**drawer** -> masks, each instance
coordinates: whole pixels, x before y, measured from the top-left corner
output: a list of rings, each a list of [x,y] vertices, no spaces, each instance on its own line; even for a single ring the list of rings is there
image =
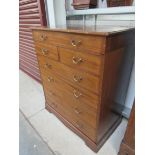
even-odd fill
[[[96,129],[95,129],[91,127],[87,124],[78,118],[73,115],[70,115],[70,117],[68,117],[68,119],[72,124],[86,135],[91,139],[94,141],[96,141]]]
[[[56,110],[57,112],[62,113],[63,113],[61,110],[60,100],[56,97],[54,95],[51,99],[50,95],[51,95],[49,91],[48,93],[46,89],[45,94],[46,102],[47,102],[49,106]]]
[[[78,103],[76,104],[81,104],[83,107],[85,104],[95,109],[97,109],[99,102],[99,96],[96,95],[88,91],[80,90],[79,90],[75,87],[70,85],[65,82],[61,78],[57,76],[54,73],[50,72],[52,73],[47,73],[43,72],[41,76],[42,76],[43,85],[47,88],[49,88],[51,90],[60,90],[64,92],[62,93],[56,94],[60,97],[64,97],[65,96],[60,96],[61,95],[67,94],[72,101]],[[78,90],[78,93],[74,91],[77,90]]]
[[[82,70],[96,75],[100,75],[100,71],[101,63],[103,60],[103,56],[98,56],[90,54],[88,54],[83,51],[76,51],[63,48],[59,48],[58,50],[59,50],[60,57],[60,61],[65,64],[76,69]]]
[[[43,43],[59,45],[59,46],[66,47],[74,49],[84,49],[85,51],[89,51],[97,54],[104,53],[105,49],[105,45],[106,41],[105,37],[101,36],[98,36],[86,34],[81,34],[69,33],[49,31],[33,30],[33,37],[35,41]]]
[[[96,128],[97,113],[97,109],[94,108],[90,106],[84,102],[82,102],[82,98],[81,100],[83,94],[81,92],[81,96],[78,97],[80,98],[75,97],[74,91],[78,91],[76,89],[72,88],[66,84],[64,83],[65,84],[61,84],[61,89],[59,84],[57,87],[52,87],[48,84],[44,84],[44,88],[45,94],[50,94],[48,95],[52,98],[56,98],[60,100],[62,105],[64,105],[68,110],[69,108],[71,112],[82,120],[86,122],[91,126],[94,128]]]
[[[70,67],[67,66],[63,64],[46,58],[41,56],[38,56],[39,66],[40,64],[40,69],[42,72],[46,72],[46,71],[54,73],[59,75],[68,82],[70,82],[73,86],[77,86],[78,88],[82,88],[81,87],[91,91],[97,94],[99,93],[99,77],[95,76],[85,72],[79,71]]]
[[[53,99],[54,98],[52,98],[47,95],[46,97],[46,101],[48,105],[49,105],[53,108],[59,113],[68,121],[72,124],[82,132],[94,141],[96,141],[96,130],[80,119],[75,115],[71,112],[71,110],[66,107],[66,106],[59,103],[55,103]]]
[[[47,57],[51,59],[58,60],[59,56],[58,55],[57,47],[55,46],[48,45],[44,44],[41,44],[35,43],[35,49],[37,54]]]

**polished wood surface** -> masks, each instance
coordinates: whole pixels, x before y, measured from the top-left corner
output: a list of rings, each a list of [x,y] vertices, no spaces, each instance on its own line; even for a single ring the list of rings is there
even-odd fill
[[[94,109],[97,109],[99,101],[99,97],[93,93],[90,92],[84,89],[85,90],[80,89],[76,89],[78,88],[67,83],[65,82],[67,81],[62,80],[61,77],[56,76],[56,74],[48,73],[42,73],[41,71],[42,76],[42,80],[44,85],[52,91],[53,89],[53,91],[62,90],[58,92],[60,97],[63,98],[64,96],[62,95],[65,95],[69,100],[74,101],[73,103],[77,102],[77,103],[82,105],[84,106],[85,104],[88,105]],[[53,80],[49,81],[52,76]],[[64,93],[59,93],[62,91]]]
[[[120,147],[119,155],[135,155],[135,104],[134,104],[131,112],[127,128],[124,138]]]
[[[104,59],[103,57],[105,56],[97,56],[90,54],[89,54],[84,51],[76,51],[63,48],[59,48],[60,59],[60,63],[61,62],[69,66],[78,70],[84,71],[90,73],[91,73],[98,76],[100,75],[101,63]]]
[[[34,40],[38,42],[43,43],[55,45],[59,45],[61,47],[65,47],[70,48],[74,50],[84,50],[96,53],[104,53],[105,44],[105,40],[106,41],[104,37],[87,35],[75,34],[77,35],[73,34],[53,31],[46,31],[41,30],[37,31],[34,31],[33,36],[34,34]]]
[[[36,44],[36,46],[35,46],[37,54],[41,55],[54,60],[58,60],[59,59],[58,50],[57,52],[57,47],[56,46],[52,46],[47,44],[48,45],[40,44]]]
[[[126,47],[131,45],[129,40],[134,36],[134,30],[127,28],[110,27],[101,32],[97,31],[68,29],[53,29],[39,28],[33,29],[33,34],[40,71],[46,100],[46,107],[49,111],[54,113],[63,123],[85,140],[86,144],[94,151],[97,152],[120,123],[122,118],[121,113],[122,109],[119,108],[119,113],[118,110],[117,103],[114,102],[118,80],[120,79],[120,70]],[[41,50],[46,48],[46,52]]]
[[[68,107],[68,108],[72,109],[72,111],[84,120],[93,127],[96,128],[96,121],[97,113],[97,109],[93,107],[92,106],[98,106],[93,104],[98,104],[97,103],[97,100],[94,99],[94,102],[90,100],[93,99],[93,94],[91,94],[90,99],[86,94],[82,94],[83,92],[78,90],[75,88],[73,88],[67,84],[59,78],[54,75],[53,77],[52,75],[53,80],[49,82],[49,77],[51,77],[52,76],[48,76],[49,75],[48,73],[46,77],[44,74],[42,77],[45,90],[45,95],[47,91],[47,93],[52,97],[59,98],[57,99],[61,100],[61,104]],[[91,105],[90,107],[89,103],[91,103]],[[95,97],[97,98],[96,95]],[[64,99],[65,97],[65,101]]]
[[[44,57],[38,56],[38,60],[40,64],[41,70],[42,68],[44,72],[44,68],[50,72],[54,73],[59,75],[69,82],[75,86],[79,87],[78,88],[82,87],[93,92],[97,94],[99,93],[99,78],[95,76],[88,73],[77,70],[73,68],[71,68],[61,63],[48,59]]]
[[[63,105],[61,101],[60,103],[58,99],[57,101],[55,98],[48,97],[47,93],[46,95],[46,100],[47,104],[51,106],[53,108],[58,112],[71,123],[80,130],[86,135],[92,139],[94,141],[96,141],[96,130],[93,128],[88,124],[81,119],[75,114],[74,114],[72,110],[66,106]]]

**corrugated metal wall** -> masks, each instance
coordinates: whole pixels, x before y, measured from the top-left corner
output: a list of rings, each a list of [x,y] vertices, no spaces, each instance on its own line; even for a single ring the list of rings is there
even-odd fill
[[[41,26],[47,26],[45,9],[44,0],[19,0],[19,61],[20,59],[19,66],[21,70],[22,70],[38,81],[41,82],[40,77],[37,60],[35,52],[34,47],[32,36],[32,32],[30,28],[32,27]]]

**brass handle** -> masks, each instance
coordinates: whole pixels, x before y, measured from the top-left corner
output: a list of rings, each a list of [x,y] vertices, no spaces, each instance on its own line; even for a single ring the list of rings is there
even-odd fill
[[[75,107],[74,112],[77,114],[81,114],[81,110],[80,112],[77,107],[76,109]]]
[[[54,79],[52,77],[48,77],[48,82],[54,82]]]
[[[41,51],[43,55],[47,55],[48,54],[48,50],[43,48]]]
[[[75,75],[74,74],[73,79],[75,82],[80,82],[83,78],[80,76]]]
[[[46,68],[51,68],[52,66],[52,65],[47,63],[43,66]]]
[[[82,93],[81,93],[76,90],[74,90],[73,93],[74,97],[78,99],[81,95],[82,97]]]
[[[47,38],[48,37],[44,34],[41,34],[40,39],[40,41],[45,41]]]
[[[73,56],[72,61],[74,64],[78,64],[84,61],[83,60],[83,59],[78,57],[74,57]]]
[[[81,42],[82,41],[77,41],[77,42],[74,40],[71,41],[72,46],[77,47]]]

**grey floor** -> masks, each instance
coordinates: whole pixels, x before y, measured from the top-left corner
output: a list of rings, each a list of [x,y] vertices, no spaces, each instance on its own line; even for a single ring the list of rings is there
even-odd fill
[[[19,146],[19,155],[55,155],[55,153],[51,150],[49,148],[46,144],[38,134],[35,130],[29,123],[21,112],[20,111],[19,118],[19,143],[20,141]]]
[[[21,71],[20,72],[20,101],[20,144],[19,143],[20,151],[20,155],[117,155],[119,148],[121,142],[124,135],[127,123],[127,120],[123,119],[122,122],[112,135],[103,146],[97,154],[90,150],[85,144],[83,140],[66,127],[64,125],[59,119],[45,109],[45,101],[42,86],[37,82],[31,78]]]

